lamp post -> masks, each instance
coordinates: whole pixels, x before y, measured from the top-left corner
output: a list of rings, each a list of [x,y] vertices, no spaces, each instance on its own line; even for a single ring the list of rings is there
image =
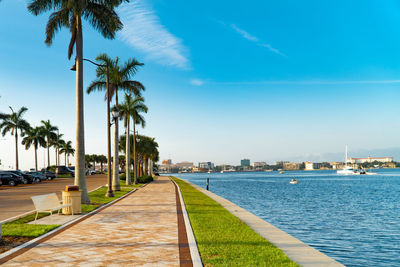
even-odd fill
[[[114,195],[112,188],[111,166],[111,152],[110,131],[111,124],[110,119],[110,100],[109,77],[109,68],[107,64],[103,65],[102,64],[98,64],[88,59],[83,58],[83,60],[87,61],[99,67],[105,67],[106,69],[106,80],[107,110],[107,158],[108,180],[108,189],[106,193],[107,198],[108,197],[113,197]],[[71,69],[72,71],[76,71],[76,65],[74,64]],[[118,109],[116,115],[118,116]],[[114,115],[113,113],[113,117],[114,119]]]

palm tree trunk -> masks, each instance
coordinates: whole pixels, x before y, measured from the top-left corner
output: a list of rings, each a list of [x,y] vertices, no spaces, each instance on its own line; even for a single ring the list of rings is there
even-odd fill
[[[16,170],[19,170],[18,157],[18,128],[15,128],[15,162]]]
[[[133,150],[134,154],[133,152],[134,158],[134,184],[137,184],[137,163],[136,146],[136,138],[135,123],[135,119],[133,119]]]
[[[81,204],[87,204],[91,202],[88,195],[86,183],[85,168],[85,153],[84,130],[84,115],[83,74],[83,53],[82,24],[81,18],[78,14],[76,17],[77,23],[76,48],[76,148],[75,171],[75,175],[74,184],[79,186],[81,193]]]
[[[46,139],[47,153],[47,166],[50,167],[50,163],[49,148],[49,136],[47,136]]]
[[[57,149],[55,146],[55,161],[57,167],[59,165],[57,159]]]
[[[148,158],[146,157],[144,157],[144,171],[145,175],[149,175],[148,172]]]
[[[127,185],[131,185],[132,183],[131,179],[130,166],[130,138],[129,134],[130,126],[130,116],[128,115],[126,119],[127,119],[126,124],[126,149],[125,156],[126,162],[125,166],[126,170],[126,183]]]
[[[34,150],[35,156],[34,154],[35,158],[35,171],[39,170],[37,168],[37,148],[35,145]]]
[[[114,152],[113,171],[113,180],[112,187],[114,191],[120,191],[119,167],[119,140],[119,126],[118,119],[115,120],[114,135]],[[115,91],[115,106],[118,107],[118,89],[116,86]]]
[[[67,156],[65,152],[65,158],[64,156],[65,160],[65,166],[67,166]]]

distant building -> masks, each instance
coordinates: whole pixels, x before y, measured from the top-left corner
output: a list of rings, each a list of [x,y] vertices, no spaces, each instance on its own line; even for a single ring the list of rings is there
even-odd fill
[[[255,162],[253,163],[252,164],[253,168],[262,168],[267,166],[267,163],[265,162]]]
[[[281,165],[282,163],[282,165],[286,163],[289,163],[289,161],[277,161],[276,160],[275,165]]]
[[[210,162],[200,162],[198,166],[199,166],[199,169],[206,169],[210,170],[214,168],[214,163]]]
[[[288,162],[290,163],[284,163],[283,165],[283,169],[286,170],[299,170],[300,168],[300,163],[292,163]]]
[[[321,163],[306,162],[304,163],[305,165],[305,170],[311,170],[320,169],[321,167]]]
[[[250,159],[242,159],[241,162],[241,167],[250,167]]]
[[[393,157],[368,157],[366,158],[349,158],[347,161],[347,163],[356,164],[369,163],[377,161],[377,162],[388,163],[393,162]]]
[[[164,165],[171,165],[172,164],[172,160],[170,159],[166,159],[168,160],[163,160],[162,163]]]
[[[332,169],[336,169],[336,170],[340,169],[344,169],[345,164],[343,163],[345,162],[330,162],[330,164],[332,168]]]
[[[194,167],[194,166],[193,162],[192,162],[182,161],[184,162],[176,163],[175,165],[176,167],[184,169],[190,169]]]

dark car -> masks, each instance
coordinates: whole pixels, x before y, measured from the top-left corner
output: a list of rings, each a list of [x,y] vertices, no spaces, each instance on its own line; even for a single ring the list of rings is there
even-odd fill
[[[15,186],[19,184],[23,183],[23,177],[10,172],[0,172],[0,179],[2,184],[4,185]]]
[[[43,169],[42,168],[41,172],[48,180],[52,180],[56,178],[57,177],[55,172],[50,171]]]
[[[43,173],[34,171],[35,172],[26,172],[26,174],[28,174],[32,176],[36,179],[37,182],[40,182],[47,179],[47,178]]]
[[[15,174],[22,177],[22,183],[25,184],[32,184],[34,181],[39,182],[40,182],[40,179],[38,179],[29,174],[24,173],[21,171],[17,170],[14,170],[10,171],[4,171],[7,172],[13,173]]]
[[[72,178],[73,176],[74,178],[74,171],[69,168],[65,166],[56,166],[55,169],[55,171],[57,175],[70,174]]]

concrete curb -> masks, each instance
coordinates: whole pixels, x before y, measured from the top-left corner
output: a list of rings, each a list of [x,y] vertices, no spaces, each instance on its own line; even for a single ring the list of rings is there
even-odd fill
[[[256,232],[264,238],[279,248],[292,260],[305,267],[312,266],[312,267],[319,266],[327,266],[331,267],[336,266],[345,266],[326,255],[308,245],[260,218],[246,210],[225,199],[190,182],[188,180],[179,178],[179,179],[183,180],[201,192],[213,199],[220,204],[236,217],[237,217],[245,223]]]
[[[23,249],[28,249],[34,247],[39,243],[45,239],[50,236],[55,235],[64,230],[65,230],[74,224],[78,223],[97,213],[119,201],[122,199],[127,197],[138,190],[140,188],[142,188],[148,184],[146,184],[134,189],[121,197],[101,206],[100,207],[69,222],[47,233],[29,241],[19,246],[0,254],[0,265],[9,260],[4,258],[10,257],[10,259],[20,254],[18,252]],[[16,254],[15,256],[12,254]]]
[[[172,178],[171,180],[177,187],[182,209],[182,211],[185,223],[186,230],[188,241],[189,247],[193,265],[195,267],[203,267],[203,266],[200,255],[198,250],[197,243],[194,236],[193,230],[191,226],[190,220],[187,213],[184,201],[182,197],[181,191],[179,186]]]

